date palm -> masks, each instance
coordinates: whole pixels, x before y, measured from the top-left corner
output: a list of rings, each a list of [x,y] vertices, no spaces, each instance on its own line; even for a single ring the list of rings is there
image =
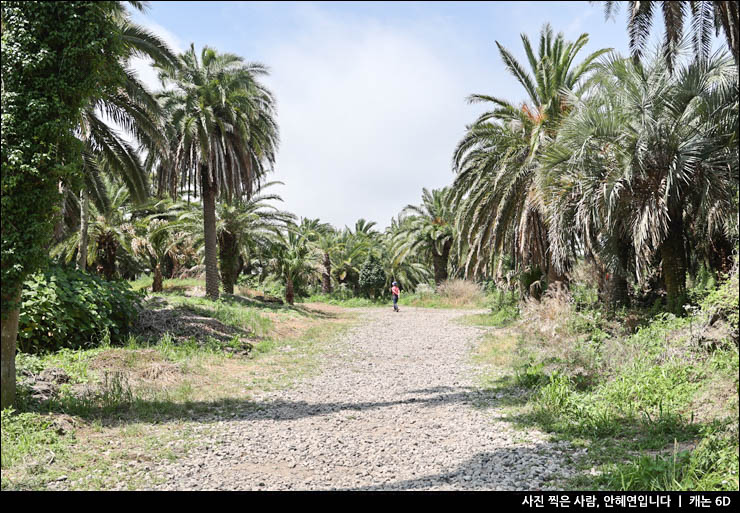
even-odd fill
[[[645,51],[653,20],[657,10],[661,10],[665,27],[664,47],[664,56],[669,69],[673,69],[675,59],[678,54],[685,26],[689,12],[692,17],[690,31],[696,57],[706,60],[711,50],[712,30],[718,36],[723,31],[726,41],[727,47],[732,54],[736,65],[740,65],[739,37],[740,39],[740,9],[735,1],[697,1],[689,0],[649,1],[628,1],[628,31],[630,39],[629,44],[633,57],[639,61]],[[622,2],[604,1],[605,17],[608,19],[618,12]]]
[[[131,207],[130,195],[126,186],[110,182],[105,184],[106,190],[105,194],[109,199],[109,203],[106,208],[99,210],[94,205],[90,205],[90,211],[89,236],[85,243],[86,266],[92,266],[108,280],[112,280],[116,274],[118,259],[122,258],[123,253],[131,253],[131,241],[134,236],[134,227],[130,221]],[[52,257],[61,257],[65,262],[70,262],[79,252],[82,236],[80,231],[73,231],[68,238],[54,247],[50,253]]]
[[[271,257],[268,265],[285,283],[285,299],[290,305],[294,304],[296,286],[319,275],[319,254],[306,237],[298,232],[294,226],[286,231],[280,231],[271,248]]]
[[[169,192],[172,197],[177,195],[178,185],[188,182],[194,185],[202,199],[205,245],[206,293],[211,299],[219,297],[218,243],[216,228],[216,198],[229,202],[251,197],[262,178],[272,167],[278,142],[278,130],[275,120],[274,96],[257,80],[269,72],[263,64],[245,62],[241,57],[204,47],[198,56],[192,44],[190,49],[179,56],[179,68],[161,68],[160,78],[173,87],[160,94],[161,100],[170,121],[170,145],[168,154],[150,159],[149,165],[156,168],[159,193]]]
[[[450,189],[446,187],[442,189],[429,191],[424,187],[422,195],[422,202],[421,206],[409,205],[403,211],[403,227],[397,236],[397,240],[403,241],[395,248],[398,252],[394,260],[401,262],[410,254],[420,252],[427,261],[431,260],[434,270],[434,278],[437,285],[448,278],[448,262],[452,246],[455,239],[454,216],[449,204]]]
[[[321,254],[322,275],[321,280],[323,294],[330,294],[332,291],[332,263],[337,257],[338,252],[341,248],[341,244],[337,231],[328,223],[321,223],[319,219],[309,219],[303,218],[298,228],[299,232],[306,236]]]
[[[555,208],[579,212],[574,223],[567,221],[551,227],[561,229],[566,234],[553,237],[559,256],[564,250],[557,239],[567,241],[578,235],[585,240],[627,238],[633,247],[637,277],[643,279],[654,256],[660,258],[670,309],[679,311],[683,300],[687,267],[686,232],[699,229],[710,238],[729,232],[737,215],[738,158],[737,154],[738,108],[737,68],[727,56],[714,55],[709,60],[680,65],[672,75],[668,72],[664,56],[656,56],[642,66],[628,59],[613,58],[600,65],[597,76],[599,86],[591,97],[577,103],[575,112],[564,124],[547,160],[554,172],[549,190],[570,199]]]
[[[496,257],[511,250],[518,268],[537,268],[552,281],[565,279],[551,263],[547,235],[547,223],[540,182],[540,158],[543,146],[555,136],[561,121],[569,109],[565,99],[568,91],[579,93],[597,58],[610,50],[602,49],[592,53],[577,65],[574,59],[589,40],[586,33],[573,42],[566,41],[562,33],[554,37],[550,25],[545,25],[541,31],[538,50],[536,54],[526,34],[521,35],[530,70],[518,62],[509,51],[497,42],[500,55],[508,70],[515,76],[526,92],[529,100],[519,106],[494,96],[476,94],[469,97],[470,102],[492,103],[493,110],[484,113],[470,126],[455,150],[453,164],[458,175],[454,182],[451,200],[457,213],[457,226],[460,233],[458,253],[466,247],[465,274],[490,274]]]

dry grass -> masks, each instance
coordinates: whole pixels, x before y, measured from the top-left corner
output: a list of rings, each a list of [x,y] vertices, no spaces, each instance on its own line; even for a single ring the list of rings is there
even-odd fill
[[[441,283],[437,288],[437,293],[453,306],[461,306],[480,303],[483,299],[484,295],[479,285],[465,280],[456,279],[452,280],[447,280]]]
[[[523,301],[520,307],[521,316],[523,325],[545,337],[554,337],[566,335],[567,329],[567,323],[572,313],[570,298],[567,292],[560,288],[546,291],[540,302],[531,298]]]

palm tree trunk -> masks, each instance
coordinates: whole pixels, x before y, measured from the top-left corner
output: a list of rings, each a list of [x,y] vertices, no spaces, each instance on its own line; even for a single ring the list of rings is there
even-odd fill
[[[234,287],[238,274],[239,256],[236,238],[235,236],[225,231],[219,236],[219,257],[222,281],[224,292],[230,294],[234,294]]]
[[[154,271],[154,276],[152,290],[154,292],[163,292],[163,278],[162,274],[161,265],[159,261],[157,261]]]
[[[86,191],[83,187],[80,194],[81,215],[80,234],[76,269],[84,271],[86,269],[88,238],[89,212],[89,199]]]
[[[609,304],[614,307],[619,306],[629,306],[629,299],[627,273],[630,255],[630,242],[622,240],[617,248],[618,268],[613,271],[608,283],[608,292]]]
[[[108,239],[100,247],[102,255],[101,262],[104,276],[107,281],[111,281],[114,277],[116,269],[117,241]]]
[[[293,282],[290,276],[288,276],[286,282],[286,289],[285,293],[286,301],[291,305],[295,304],[294,303],[294,287]]]
[[[332,292],[331,283],[331,262],[330,257],[328,252],[325,252],[324,255],[324,263],[323,261],[324,270],[322,286],[322,292],[325,294],[329,294]]]
[[[218,254],[216,228],[215,201],[215,190],[210,185],[207,177],[202,178],[202,195],[204,219],[205,251],[206,285],[206,296],[216,301],[219,297],[219,274],[217,252]]]
[[[441,254],[439,254],[432,248],[432,257],[434,269],[435,283],[438,285],[448,278],[447,265],[452,242],[452,241],[447,240],[443,246]]]
[[[15,362],[20,306],[21,288],[11,296],[3,294],[2,301],[4,305],[8,303],[15,305],[12,309],[7,309],[7,318],[2,319],[1,328],[0,375],[0,406],[3,410],[13,405],[15,401],[16,389],[16,377]]]
[[[683,222],[681,212],[673,211],[671,215],[671,219],[667,236],[660,249],[660,253],[662,261],[663,275],[665,280],[668,310],[678,315],[682,312],[682,307],[685,300],[686,287],[685,286],[687,265],[685,255],[683,232]]]

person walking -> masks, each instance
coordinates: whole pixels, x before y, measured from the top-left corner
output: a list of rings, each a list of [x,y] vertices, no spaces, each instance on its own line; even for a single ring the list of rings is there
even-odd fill
[[[392,284],[391,291],[393,299],[393,307],[395,312],[399,312],[398,304],[398,300],[400,295],[400,290],[396,281],[395,280]]]

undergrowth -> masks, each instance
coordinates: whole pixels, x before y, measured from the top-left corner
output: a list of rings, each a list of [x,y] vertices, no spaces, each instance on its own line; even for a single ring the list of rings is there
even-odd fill
[[[522,321],[516,324],[516,343],[507,362],[510,377],[497,383],[510,383],[526,393],[526,405],[511,415],[510,421],[526,426],[535,426],[571,443],[589,448],[588,456],[578,463],[583,472],[563,486],[574,489],[647,490],[738,490],[738,358],[737,329],[738,301],[737,271],[719,286],[701,280],[701,289],[689,295],[697,300],[682,318],[669,313],[634,309],[606,310],[600,307],[589,287],[573,287],[570,294],[545,294],[541,301],[520,304]],[[497,326],[490,316],[469,321],[481,325]],[[511,330],[498,336],[512,340]]]

